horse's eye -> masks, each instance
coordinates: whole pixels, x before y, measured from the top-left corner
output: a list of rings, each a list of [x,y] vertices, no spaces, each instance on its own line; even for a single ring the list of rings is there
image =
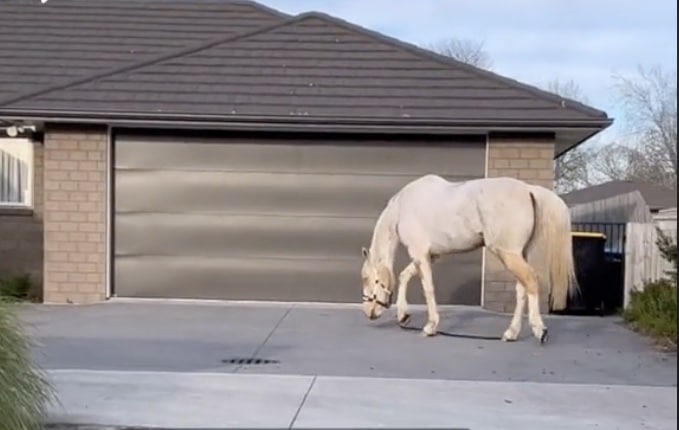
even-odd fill
[[[379,280],[375,280],[375,284],[378,284],[379,282]]]

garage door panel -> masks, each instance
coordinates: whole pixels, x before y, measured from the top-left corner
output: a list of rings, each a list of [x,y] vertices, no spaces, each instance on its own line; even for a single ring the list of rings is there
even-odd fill
[[[360,273],[361,258],[320,260],[283,258],[279,259],[176,257],[137,257],[118,259],[115,266],[116,281],[125,285],[129,290],[143,292],[144,297],[161,298],[167,297],[189,298],[245,300],[350,302],[359,303],[361,294]],[[478,266],[471,264],[456,264],[434,264],[434,275],[437,282],[437,299],[439,303],[478,304],[480,297],[480,289],[478,283]],[[408,294],[409,301],[414,304],[424,304],[420,284],[414,279]],[[473,253],[457,256],[468,262],[475,261]],[[467,285],[467,288],[452,288],[458,284]]]
[[[121,282],[133,291],[142,291],[146,297],[164,297],[220,299],[226,297],[236,300],[307,300],[311,297],[332,301],[332,297],[347,297],[350,285],[357,286],[356,261],[346,260],[332,260],[322,261],[303,259],[206,258],[198,257],[191,258],[181,257],[138,257],[119,259],[116,265],[117,282]],[[356,300],[360,297],[360,288],[354,287]],[[331,280],[326,285],[321,284],[322,279]],[[343,291],[332,291],[339,288]]]
[[[117,172],[116,186],[120,191],[116,197],[116,209],[119,213],[132,212],[152,212],[184,213],[191,212],[258,213],[288,213],[330,215],[335,214],[376,217],[393,193],[416,176],[365,176],[309,174],[249,173],[218,172],[135,171],[122,170]]]
[[[194,214],[131,214],[118,216],[116,220],[116,255],[154,255],[212,257],[234,256],[269,257],[301,257],[317,258],[324,255],[328,258],[359,255],[361,247],[369,244],[370,237],[365,234],[372,229],[375,220],[367,218],[240,215],[230,216]]]
[[[418,175],[425,171],[461,176],[474,176],[483,171],[485,156],[478,143],[455,142],[455,163],[450,163],[450,145],[424,145],[419,142],[406,143],[374,142],[365,145],[355,142],[340,142],[333,145],[301,141],[292,143],[232,142],[225,146],[223,140],[171,141],[160,139],[126,138],[116,144],[116,164],[121,169],[147,169],[244,172],[251,171],[338,174],[344,173],[367,174],[393,174]]]
[[[134,297],[172,297],[269,300],[356,301],[360,296],[361,247],[369,245],[376,219],[390,197],[407,182],[426,173],[438,173],[452,181],[481,177],[484,173],[485,146],[462,143],[445,147],[416,142],[409,146],[391,146],[373,142],[341,142],[296,146],[299,142],[283,144],[226,140],[192,141],[130,138],[118,135],[115,142],[114,285],[115,295]],[[448,262],[434,265],[438,303],[480,304],[481,251],[452,256]],[[419,281],[415,278],[407,296],[415,303],[423,303]],[[399,248],[396,260],[396,274],[408,263],[406,251]]]

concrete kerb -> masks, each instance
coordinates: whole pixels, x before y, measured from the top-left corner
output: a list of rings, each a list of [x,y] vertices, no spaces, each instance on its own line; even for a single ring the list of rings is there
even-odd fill
[[[64,411],[53,410],[51,430],[219,429],[239,427],[260,428],[358,428],[394,426],[479,428],[511,430],[539,425],[560,430],[575,428],[589,429],[602,428],[669,428],[667,423],[676,422],[676,392],[674,387],[623,386],[518,382],[456,381],[393,378],[315,377],[295,375],[180,374],[169,372],[109,372],[65,370],[50,372],[64,390]],[[410,395],[394,397],[384,395],[391,392],[404,392]],[[267,414],[261,414],[266,404]]]
[[[153,428],[145,427],[114,426],[100,425],[79,424],[57,423],[49,423],[44,425],[44,430],[150,430]],[[160,430],[158,429],[152,429],[155,430]]]
[[[107,425],[85,424],[52,423],[47,423],[42,427],[46,430],[222,430],[217,428],[202,429],[194,428],[173,428],[171,429],[163,427],[151,427],[129,426],[113,426]],[[229,428],[224,428],[223,430],[231,430]]]

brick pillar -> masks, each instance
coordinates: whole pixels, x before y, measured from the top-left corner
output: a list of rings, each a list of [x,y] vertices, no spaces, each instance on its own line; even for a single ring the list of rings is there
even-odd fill
[[[533,184],[540,185],[553,189],[554,185],[554,140],[549,138],[533,138],[529,140],[525,138],[491,137],[489,141],[488,152],[488,177],[496,177],[505,176],[517,178]],[[484,249],[485,266],[483,308],[499,312],[513,312],[516,301],[515,285],[516,281],[494,254]],[[542,313],[548,312],[548,298],[545,284],[541,286],[540,309]]]
[[[107,143],[106,127],[96,127],[48,125],[45,132],[44,145],[44,243],[44,301],[50,303],[89,303],[104,300],[106,296],[106,265]]]

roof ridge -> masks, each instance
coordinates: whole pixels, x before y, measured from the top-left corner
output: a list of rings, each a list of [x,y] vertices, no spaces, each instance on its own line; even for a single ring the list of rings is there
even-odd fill
[[[283,18],[289,18],[292,16],[266,5],[265,5],[254,0],[222,0],[222,3],[236,5],[249,6],[269,14]],[[168,0],[126,0],[130,3],[144,4],[144,2],[160,4]],[[96,1],[100,3],[108,3],[110,0],[70,0],[76,3],[80,2],[85,3],[92,3]],[[214,0],[205,0],[203,1],[215,3]],[[198,3],[202,0],[195,0],[195,3]]]
[[[434,52],[410,43],[364,27],[326,13],[317,11],[310,11],[296,16],[296,18],[314,17],[340,25],[352,31],[366,35],[408,51],[416,55],[433,60],[448,66],[455,66],[466,71],[527,92],[537,97],[558,103],[569,102],[565,107],[570,107],[584,114],[604,119],[610,119],[604,111],[594,108],[583,103],[539,88],[498,74]]]
[[[83,77],[79,77],[70,81],[47,87],[31,92],[22,94],[5,100],[0,100],[0,107],[6,107],[14,103],[21,101],[26,101],[36,97],[44,95],[54,91],[63,90],[74,86],[88,83],[96,80],[131,71],[161,62],[193,53],[221,44],[239,40],[240,39],[267,32],[290,24],[298,20],[300,16],[294,16],[289,19],[242,33],[214,39],[189,46],[185,46],[179,49],[164,53],[130,64],[120,66]]]
[[[230,0],[228,1],[234,4],[239,4],[251,6],[264,12],[282,18],[289,19],[294,16],[285,13],[266,5],[257,2],[253,0]]]

